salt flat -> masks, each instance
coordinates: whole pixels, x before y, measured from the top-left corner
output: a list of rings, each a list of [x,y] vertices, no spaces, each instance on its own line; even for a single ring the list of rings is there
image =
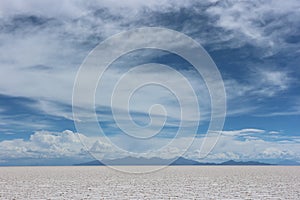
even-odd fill
[[[81,166],[79,167],[0,167],[0,199],[300,199],[300,167],[270,166],[172,166],[154,173],[142,174],[129,174],[118,172],[109,168],[101,166],[93,166],[85,167]],[[127,166],[127,168],[133,168],[133,166]]]

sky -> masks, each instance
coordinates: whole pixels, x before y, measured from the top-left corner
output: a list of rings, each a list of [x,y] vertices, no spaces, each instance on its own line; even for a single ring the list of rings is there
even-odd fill
[[[282,160],[300,161],[300,135],[299,131],[300,113],[300,2],[296,0],[247,1],[233,0],[176,1],[159,0],[141,1],[135,0],[121,1],[47,0],[43,1],[1,0],[0,6],[0,165],[55,165],[72,164],[94,159],[109,159],[127,156],[172,158],[181,155],[194,160],[219,162],[229,160],[256,160],[276,163]],[[221,86],[216,78],[211,81],[212,88],[216,89],[213,95],[206,84],[206,77],[201,76],[190,62],[175,53],[160,49],[143,48],[128,52],[112,62],[99,81],[96,90],[84,86],[92,81],[93,72],[88,73],[83,83],[77,83],[78,72],[93,50],[113,35],[145,27],[156,27],[170,29],[186,35],[201,45],[215,63],[218,73],[211,68],[212,77],[219,73],[222,79]],[[136,40],[127,40],[132,43],[147,42],[151,44],[156,43],[172,48],[184,48],[180,40],[173,40],[161,34],[150,34]],[[226,103],[225,120],[221,130],[208,131],[211,120],[213,101]],[[95,56],[105,58],[123,49],[124,40],[114,40],[109,50]],[[91,112],[86,106],[91,92],[95,92],[95,112]],[[201,157],[202,145],[204,141],[213,147],[207,156]],[[85,88],[79,94],[78,105],[74,105],[74,86]],[[131,90],[137,84],[153,80],[158,81],[164,84],[150,84]],[[222,84],[227,96],[222,97]],[[100,127],[95,127],[95,116]],[[80,113],[73,115],[74,109]],[[201,56],[195,53],[193,58]],[[182,114],[182,105],[186,114]],[[112,98],[113,91],[118,91]],[[180,130],[183,135],[176,135]],[[198,103],[195,107],[195,97]]]

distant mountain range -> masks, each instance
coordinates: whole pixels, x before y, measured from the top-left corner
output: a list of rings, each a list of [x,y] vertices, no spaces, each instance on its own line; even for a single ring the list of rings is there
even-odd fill
[[[238,161],[230,160],[225,162],[219,163],[204,163],[193,160],[188,159],[181,157],[177,158],[176,160],[172,159],[164,159],[155,157],[153,158],[145,158],[127,157],[123,157],[125,158],[121,158],[110,160],[105,160],[101,162],[97,160],[92,161],[78,164],[74,164],[77,166],[89,166],[96,165],[94,166],[107,165],[170,165],[174,166],[183,165],[195,165],[199,166],[216,165],[274,165],[272,164],[254,161],[245,161],[247,162],[242,161]]]

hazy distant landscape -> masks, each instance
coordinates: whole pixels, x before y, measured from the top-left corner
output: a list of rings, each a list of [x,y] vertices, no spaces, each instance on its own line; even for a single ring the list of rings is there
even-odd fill
[[[138,175],[118,172],[109,168],[102,166],[82,166],[78,167],[0,167],[0,199],[300,199],[300,167],[260,166],[171,166],[162,170],[152,173]],[[134,168],[138,171],[141,168],[151,168],[151,166],[123,166],[125,171],[129,168]]]

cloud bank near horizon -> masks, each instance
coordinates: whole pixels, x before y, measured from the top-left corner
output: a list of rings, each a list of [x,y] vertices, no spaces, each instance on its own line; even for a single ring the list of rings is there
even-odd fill
[[[45,164],[49,164],[49,160],[57,159],[58,160],[68,159],[66,164],[77,164],[69,161],[77,162],[95,159],[88,153],[91,153],[102,159],[113,159],[128,156],[141,156],[141,154],[128,153],[121,151],[115,151],[111,144],[103,142],[100,137],[86,137],[84,134],[75,133],[69,130],[61,132],[38,131],[31,135],[29,140],[16,139],[7,141],[0,142],[0,148],[1,152],[0,157],[1,164],[5,165],[10,164],[22,164],[24,158],[32,160],[43,160]],[[184,155],[185,157],[203,162],[219,162],[231,159],[240,160],[262,160],[274,162],[287,159],[300,161],[299,146],[300,137],[289,138],[281,134],[272,135],[272,132],[259,129],[242,129],[231,131],[223,131],[220,139],[213,151],[205,159],[199,159],[199,151],[200,147],[197,145],[204,141],[202,136],[195,138],[195,142]],[[176,157],[180,151],[181,144],[185,142],[188,138],[176,138],[177,148],[169,149],[162,154],[157,155],[155,152],[145,152],[142,156],[146,158],[157,157],[168,159]],[[77,134],[79,134],[81,139],[91,144],[89,149],[83,146]],[[272,137],[272,142],[261,138],[261,134],[265,137]],[[160,139],[156,141],[157,147],[164,141]],[[119,140],[122,140],[122,136],[116,134]]]

